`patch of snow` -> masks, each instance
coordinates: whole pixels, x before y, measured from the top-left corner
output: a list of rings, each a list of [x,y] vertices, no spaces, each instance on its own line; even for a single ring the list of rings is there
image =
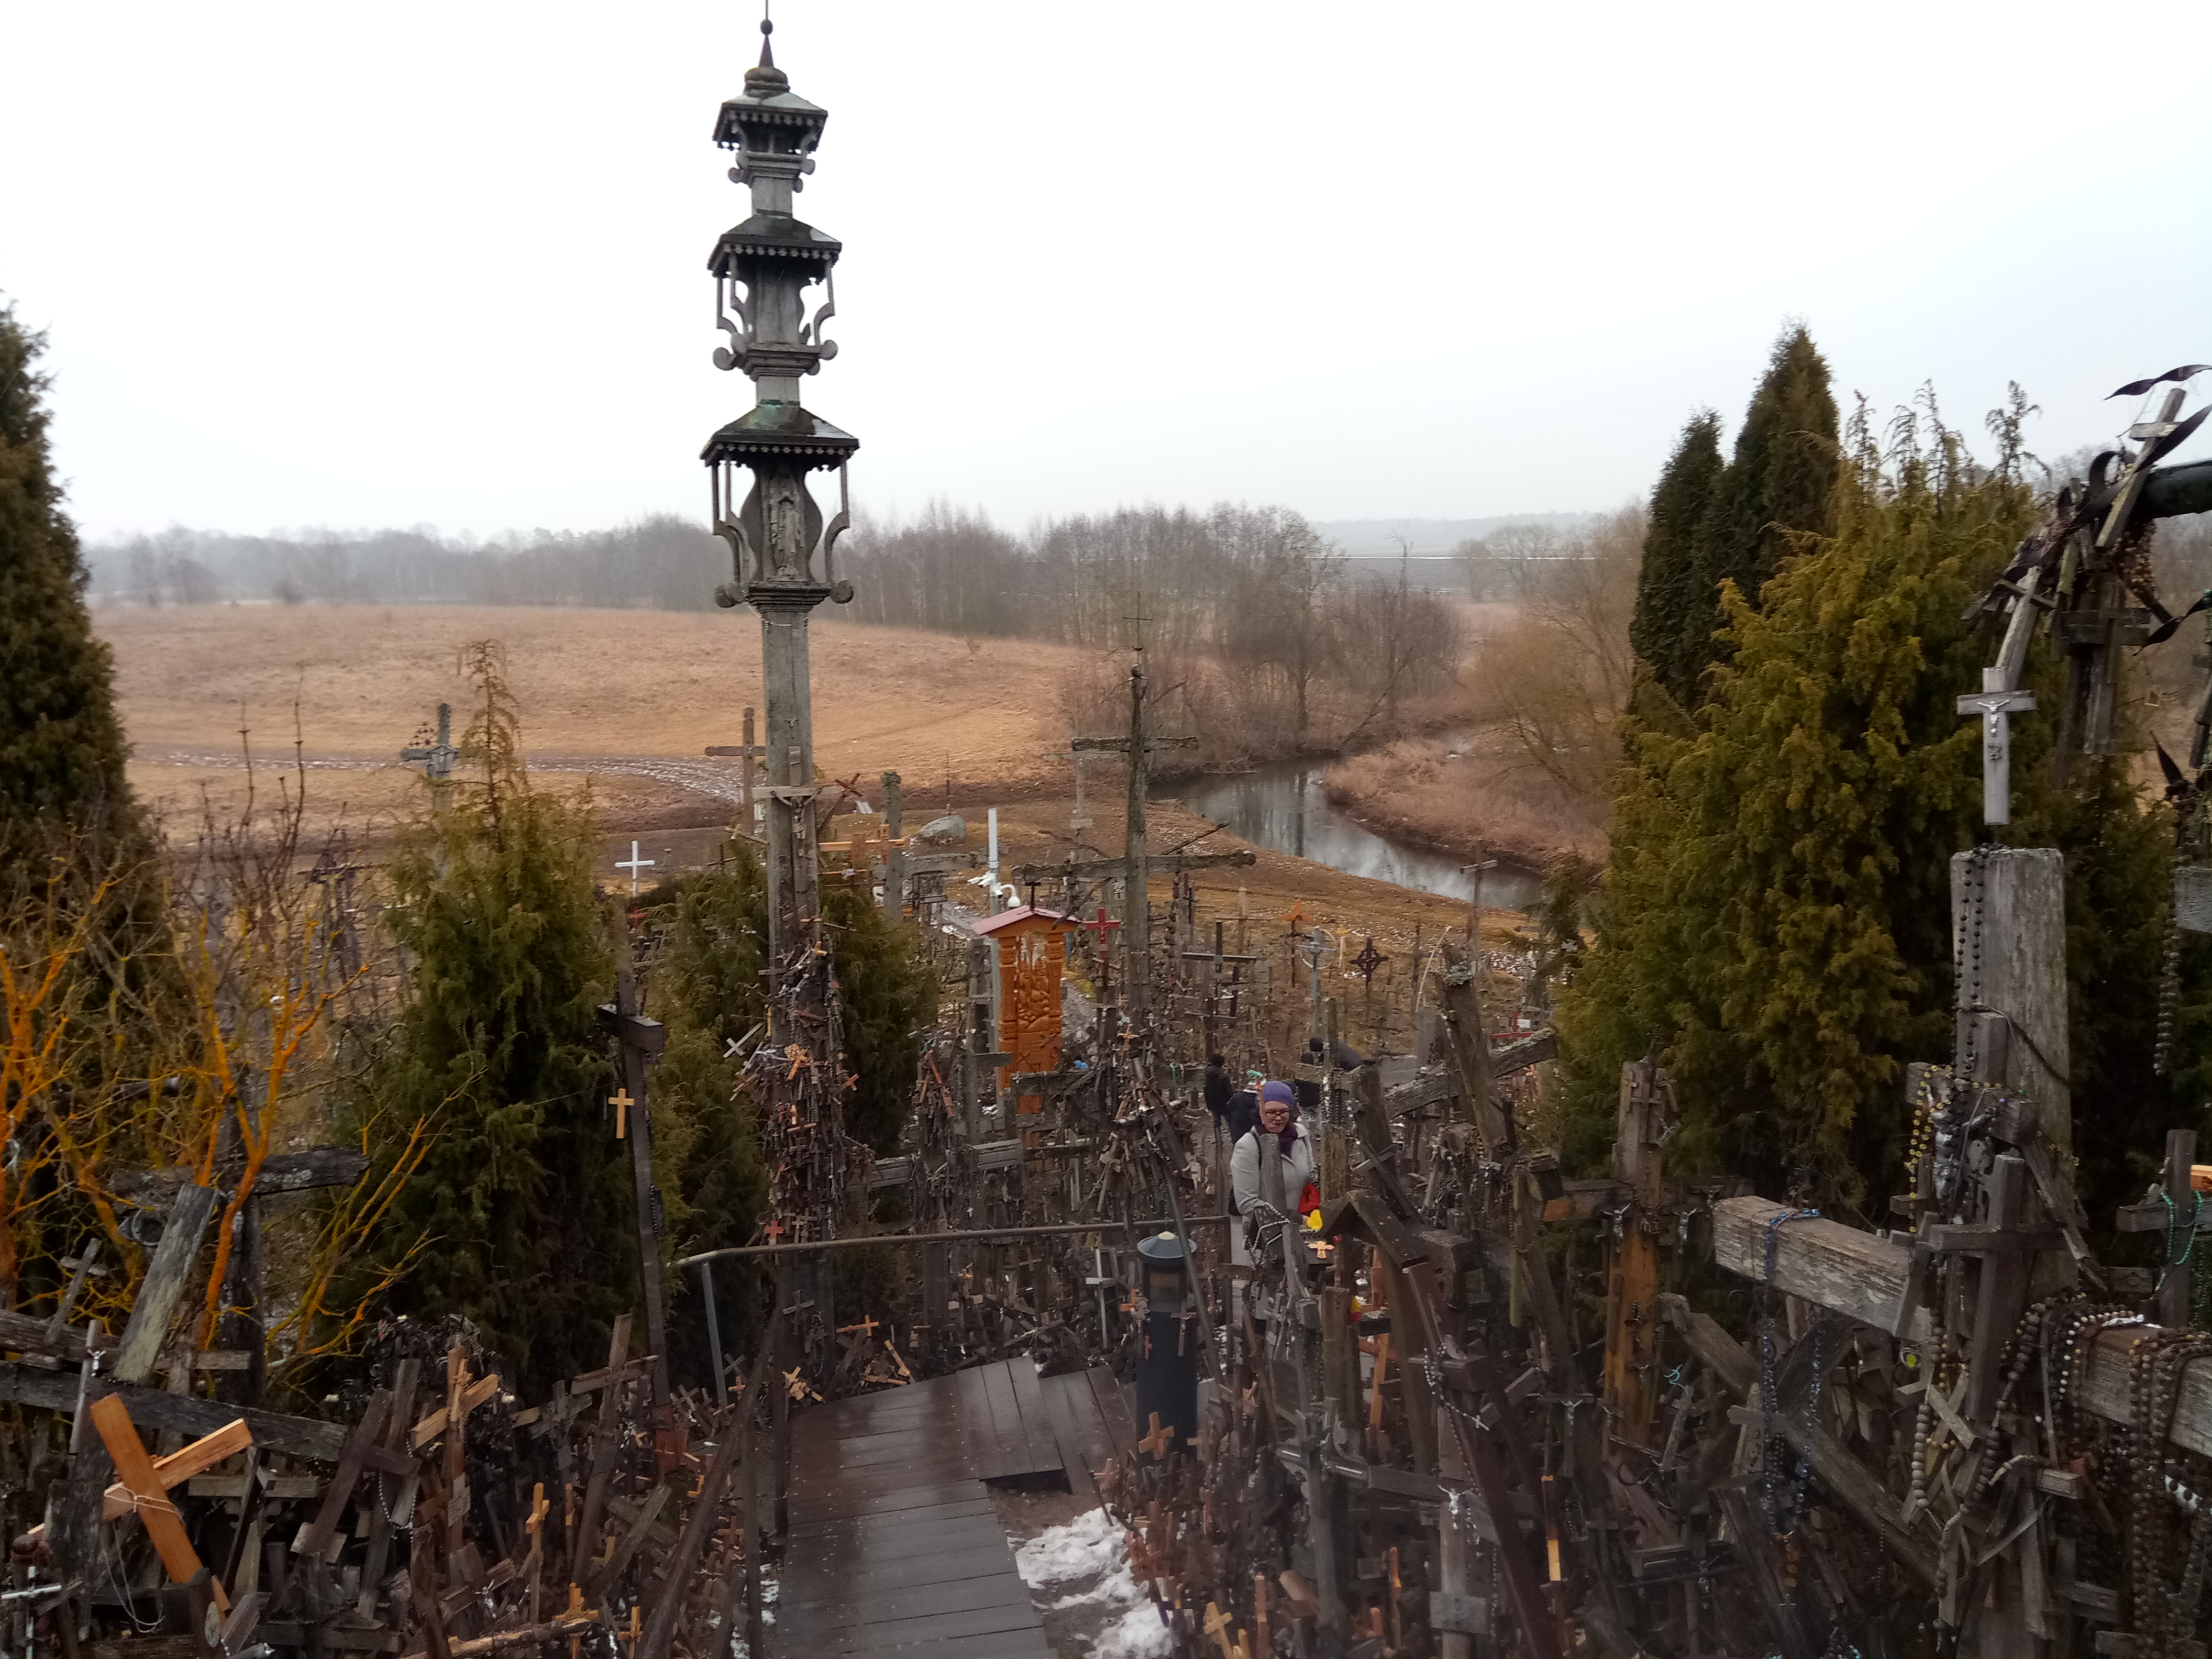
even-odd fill
[[[1089,1584],[1044,1604],[1048,1612],[1093,1605],[1119,1614],[1104,1626],[1091,1648],[1089,1659],[1166,1659],[1174,1644],[1147,1590],[1133,1577],[1126,1561],[1124,1530],[1100,1507],[1064,1524],[1049,1528],[1017,1547],[1017,1567],[1025,1584],[1034,1589]]]
[[[1164,1659],[1175,1650],[1173,1638],[1162,1622],[1157,1609],[1147,1598],[1141,1605],[1130,1608],[1118,1622],[1107,1627],[1092,1645],[1089,1659]]]
[[[1070,1522],[1050,1527],[1018,1546],[1016,1553],[1018,1569],[1025,1584],[1033,1588],[1103,1576],[1123,1562],[1125,1534],[1103,1507],[1091,1510]]]

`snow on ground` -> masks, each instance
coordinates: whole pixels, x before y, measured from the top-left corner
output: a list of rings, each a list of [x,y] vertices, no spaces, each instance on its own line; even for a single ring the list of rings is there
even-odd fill
[[[1147,1591],[1133,1577],[1126,1564],[1123,1529],[1100,1507],[1087,1511],[1066,1523],[1048,1528],[1017,1547],[1017,1566],[1024,1581],[1032,1590],[1059,1589],[1066,1592],[1053,1599],[1035,1598],[1048,1613],[1079,1607],[1096,1608],[1103,1620],[1089,1650],[1089,1659],[1164,1659],[1174,1645]]]

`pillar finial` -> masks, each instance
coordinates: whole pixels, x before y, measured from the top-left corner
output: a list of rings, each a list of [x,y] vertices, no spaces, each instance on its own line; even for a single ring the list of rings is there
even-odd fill
[[[763,18],[759,27],[763,37],[761,54],[757,66],[763,68],[775,68],[771,39],[774,25],[768,13],[768,0],[764,0]]]

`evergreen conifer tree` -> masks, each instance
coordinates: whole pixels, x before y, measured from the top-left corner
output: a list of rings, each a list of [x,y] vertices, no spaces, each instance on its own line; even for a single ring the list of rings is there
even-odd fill
[[[43,878],[46,855],[65,846],[107,866],[143,855],[149,840],[125,780],[126,744],[113,702],[111,651],[94,636],[83,595],[88,575],[52,469],[45,395],[51,380],[34,367],[46,342],[21,327],[11,307],[0,311],[0,869],[24,880]]]
[[[1855,1204],[1893,1189],[1903,1151],[1902,1062],[1951,1054],[1948,860],[1981,834],[1978,728],[1955,714],[1955,695],[1977,684],[1985,644],[1959,619],[1966,598],[1991,580],[2031,521],[2034,504],[2009,464],[1984,471],[1938,424],[1923,441],[1908,422],[1887,465],[1860,416],[1835,495],[1834,532],[1773,578],[1758,610],[1731,580],[1722,587],[1733,659],[1713,673],[1711,700],[1696,728],[1638,730],[1616,800],[1612,855],[1595,915],[1599,937],[1561,1008],[1573,1093],[1571,1153],[1587,1166],[1608,1145],[1620,1062],[1652,1053],[1673,1071],[1686,1119],[1669,1164],[1746,1176],[1778,1194],[1795,1169],[1816,1170],[1822,1203]],[[2143,803],[2116,760],[2077,771],[2070,791],[2049,782],[2050,720],[2019,723],[2012,845],[2056,845],[2066,853],[2075,1077],[2122,1079],[2145,1091],[2104,1125],[2117,1150],[2084,1158],[2084,1199],[2107,1204],[2128,1177],[2123,1147],[2144,1142],[2133,1119],[2171,1109],[2148,1073],[2168,815]],[[2039,646],[2030,668],[2056,694],[2055,669]]]
[[[417,826],[391,867],[395,901],[386,919],[410,962],[410,994],[354,1110],[372,1149],[390,1158],[417,1121],[432,1120],[436,1142],[390,1212],[379,1269],[422,1242],[426,1247],[390,1294],[397,1311],[469,1317],[534,1389],[601,1362],[612,1317],[635,1306],[638,1281],[627,1146],[614,1138],[604,1103],[611,1088],[610,1060],[596,1014],[612,979],[613,956],[592,888],[595,828],[589,805],[531,789],[517,745],[517,723],[494,647],[471,651],[482,701],[462,750],[484,767],[481,787],[458,786],[449,811]]]
[[[1694,708],[1701,700],[1701,677],[1713,653],[1712,634],[1717,625],[1716,597],[1705,572],[1700,538],[1724,471],[1717,414],[1705,410],[1690,418],[1651,497],[1637,600],[1630,630],[1631,645],[1654,679],[1683,710]]]
[[[1765,374],[1748,406],[1726,474],[1712,497],[1698,540],[1705,591],[1712,597],[1714,628],[1723,624],[1717,596],[1721,582],[1732,580],[1743,598],[1756,607],[1764,586],[1790,553],[1832,531],[1834,492],[1839,475],[1838,419],[1827,366],[1803,325],[1797,325],[1778,339]]]

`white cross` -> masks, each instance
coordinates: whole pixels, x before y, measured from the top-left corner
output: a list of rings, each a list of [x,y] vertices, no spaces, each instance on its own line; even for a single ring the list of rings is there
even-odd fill
[[[1988,824],[2005,824],[2009,823],[2009,712],[2033,711],[2036,707],[2033,692],[2008,689],[2002,683],[2002,669],[1985,669],[1984,691],[1960,696],[1956,703],[1960,714],[1978,714],[1983,720],[1984,781],[1984,822]]]
[[[644,868],[654,867],[655,860],[641,860],[639,855],[639,843],[634,839],[630,860],[616,860],[615,868],[629,870],[631,877],[633,897],[639,894],[639,872]]]

